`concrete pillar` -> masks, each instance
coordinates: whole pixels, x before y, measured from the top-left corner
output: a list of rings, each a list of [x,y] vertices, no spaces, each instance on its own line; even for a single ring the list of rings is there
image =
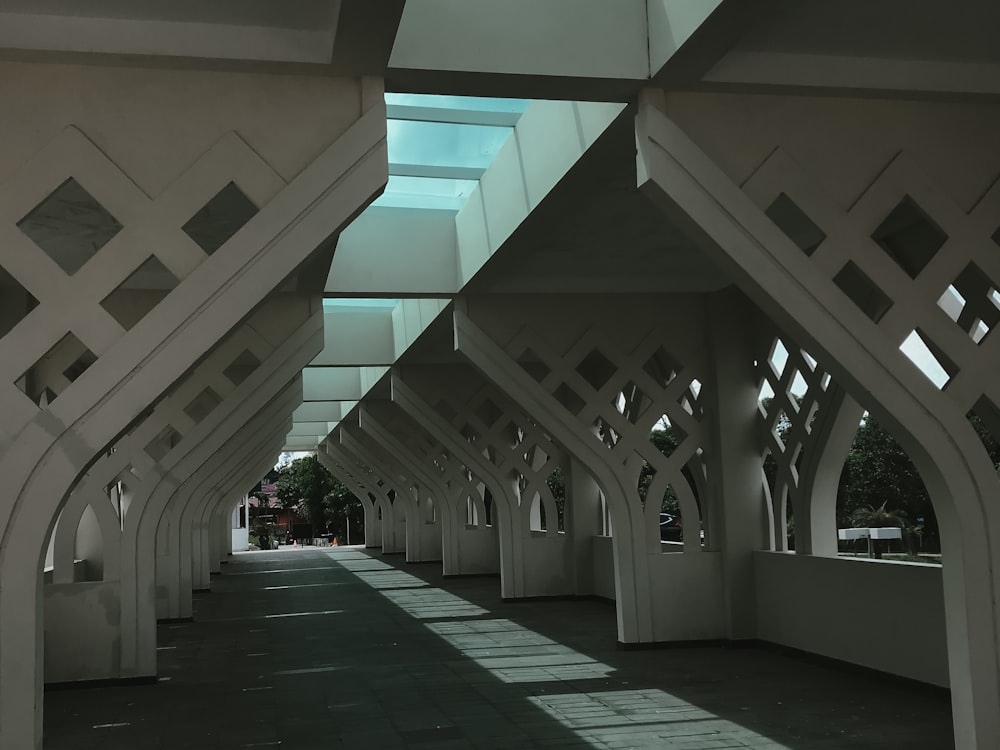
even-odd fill
[[[995,605],[1000,589],[996,573],[1000,568],[1000,510],[994,501],[998,488],[997,474],[966,416],[971,380],[942,392],[905,359],[896,342],[839,288],[830,270],[810,260],[679,126],[664,114],[664,100],[654,92],[641,103],[637,125],[640,185],[678,228],[682,229],[779,325],[823,362],[836,380],[888,426],[915,463],[932,497],[942,530],[944,592],[950,678],[956,745],[963,750],[1000,746],[1000,613]],[[935,292],[917,298],[926,288],[906,282],[882,291],[905,298],[908,304],[895,306],[895,316],[920,315],[931,322],[941,316]],[[869,190],[873,196],[901,199],[900,189],[916,189],[913,182],[882,166],[872,172],[888,182]],[[861,251],[854,261],[864,263],[863,253],[879,254],[862,225],[842,247]],[[801,178],[769,141],[768,150],[786,162],[777,172]],[[952,248],[957,254],[987,245],[972,243]],[[775,189],[793,190],[794,180],[786,180]],[[956,217],[952,207],[941,207],[941,216]],[[975,372],[985,364],[969,362]],[[958,230],[971,232],[978,227],[967,226]],[[881,217],[893,208],[890,202]]]
[[[752,327],[754,312],[748,301],[736,290],[724,290],[708,297],[709,354],[713,376],[708,417],[712,421],[714,449],[708,471],[714,478],[708,525],[712,531],[712,546],[721,553],[723,599],[725,608],[726,637],[731,640],[756,638],[757,607],[752,552],[766,548],[767,522],[761,484],[761,459],[756,431],[757,389],[754,377],[754,359]]]

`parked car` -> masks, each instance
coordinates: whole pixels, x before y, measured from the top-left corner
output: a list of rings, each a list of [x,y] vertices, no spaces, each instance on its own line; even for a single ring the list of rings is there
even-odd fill
[[[679,542],[682,541],[683,532],[680,518],[670,514],[660,513],[660,537],[661,541]]]

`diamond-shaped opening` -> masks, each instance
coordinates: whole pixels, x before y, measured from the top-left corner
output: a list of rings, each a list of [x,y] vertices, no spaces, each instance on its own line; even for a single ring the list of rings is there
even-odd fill
[[[159,462],[180,442],[181,436],[179,432],[170,425],[166,425],[145,447],[144,450],[154,461]]]
[[[460,429],[460,433],[465,440],[472,443],[476,442],[480,437],[479,433],[470,425],[466,424]]]
[[[661,346],[654,353],[643,365],[643,370],[659,385],[665,388],[677,375],[681,368],[674,358]]]
[[[117,320],[122,327],[129,330],[163,299],[178,283],[177,279],[159,260],[156,256],[152,255],[143,263],[100,303],[103,308]]]
[[[561,383],[554,392],[553,395],[557,401],[575,416],[581,412],[585,405],[585,401],[565,383]]]
[[[817,365],[817,361],[807,352],[800,349],[803,360],[811,371],[815,371]]]
[[[211,255],[223,245],[257,213],[258,209],[254,204],[234,183],[230,182],[183,225],[182,230],[206,253]]]
[[[691,415],[700,418],[702,413],[702,409],[700,400],[701,384],[699,380],[693,379],[686,390],[685,389],[677,400],[680,406]]]
[[[18,222],[17,226],[68,274],[73,274],[81,267],[122,229],[122,225],[72,177],[64,182]]]
[[[808,390],[808,383],[802,375],[800,371],[796,369],[789,383],[788,393],[790,403],[797,409],[799,402]]]
[[[994,328],[1000,320],[1000,294],[990,278],[974,263],[969,263],[955,281],[945,292],[938,301],[938,306],[964,331],[978,344],[982,342],[988,332]]]
[[[6,335],[38,305],[37,299],[33,296],[11,275],[0,266],[0,338]]]
[[[206,386],[184,409],[184,413],[196,424],[202,421],[213,410],[221,403],[221,397],[211,388]]]
[[[668,459],[687,437],[687,433],[677,425],[670,423],[665,414],[658,423],[658,427],[666,423],[662,428],[651,431],[649,436],[649,440],[658,451]]]
[[[632,424],[637,424],[653,401],[633,382],[629,381],[613,403],[621,414]]]
[[[517,359],[518,364],[537,382],[541,382],[549,374],[550,369],[544,362],[540,356],[531,348],[526,348]]]
[[[882,247],[907,275],[915,279],[946,241],[948,236],[907,194],[883,221],[872,235],[872,239]]]
[[[48,405],[60,395],[67,385],[75,380],[96,361],[97,357],[72,333],[67,333],[54,345],[28,370],[14,383],[34,402],[43,407]]]
[[[943,389],[951,378],[957,373],[958,368],[920,329],[916,329],[908,335],[899,348],[936,387]]]
[[[617,367],[597,349],[594,349],[581,361],[576,370],[591,386],[595,390],[600,390],[611,378],[617,372]]]
[[[820,385],[821,389],[825,391],[829,386],[832,379],[831,375],[828,373],[824,373],[820,381]]]
[[[609,449],[613,449],[620,440],[620,436],[615,429],[602,418],[598,417],[593,424],[599,438]]]
[[[248,350],[244,350],[223,372],[226,378],[230,380],[234,385],[238,386],[255,371],[260,364],[260,360]]]
[[[761,413],[766,417],[771,406],[775,393],[769,381],[765,378],[761,384],[758,393],[758,403]]]
[[[768,357],[768,361],[773,371],[779,378],[783,373],[788,357],[788,352],[780,338],[776,338],[773,343]]]
[[[503,416],[503,412],[490,398],[485,398],[480,404],[475,411],[476,415],[487,428],[491,427]]]
[[[791,421],[787,413],[783,408],[778,408],[772,429],[773,433],[783,447],[787,445],[788,435],[792,425]]]
[[[852,261],[848,261],[833,279],[835,284],[874,322],[878,322],[890,308],[892,304],[891,299]]]
[[[695,412],[696,403],[691,396],[690,391],[685,390],[677,400],[679,405],[689,414],[693,416]]]
[[[789,238],[796,245],[808,256],[812,255],[815,250],[826,238],[825,234],[785,193],[781,193],[767,209],[765,213]]]

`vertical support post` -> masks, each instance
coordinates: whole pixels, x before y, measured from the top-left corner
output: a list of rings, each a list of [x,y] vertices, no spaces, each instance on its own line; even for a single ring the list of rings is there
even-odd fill
[[[764,503],[759,449],[756,431],[757,394],[754,379],[754,356],[750,326],[753,316],[749,302],[737,290],[724,290],[708,298],[707,318],[710,334],[709,355],[715,387],[708,389],[712,399],[710,413],[715,449],[712,453],[715,495],[709,505],[710,544],[718,548],[723,560],[722,584],[727,638],[734,640],[756,637],[756,594],[752,552],[765,547],[767,523]]]

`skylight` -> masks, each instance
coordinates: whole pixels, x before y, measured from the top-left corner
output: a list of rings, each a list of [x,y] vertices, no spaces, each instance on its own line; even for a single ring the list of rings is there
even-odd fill
[[[513,132],[514,126],[530,102],[526,100],[391,93],[385,95],[388,116],[387,133],[390,178],[384,194],[373,204],[379,206],[457,211],[462,207],[480,179]]]

